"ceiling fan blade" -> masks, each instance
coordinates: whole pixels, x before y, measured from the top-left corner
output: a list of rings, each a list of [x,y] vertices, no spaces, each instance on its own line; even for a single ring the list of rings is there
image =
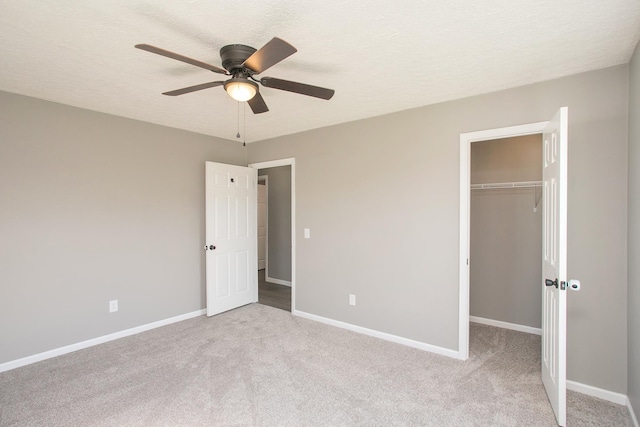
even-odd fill
[[[252,110],[254,114],[258,114],[263,113],[269,111],[269,110],[263,98],[259,92],[257,92],[255,96],[249,100],[247,101]]]
[[[286,80],[268,77],[265,77],[260,80],[261,84],[266,87],[278,89],[328,100],[332,98],[335,92],[334,90]]]
[[[282,39],[275,37],[257,51],[253,53],[250,57],[246,59],[242,65],[258,74],[283,60],[297,51],[297,49]]]
[[[163,93],[163,95],[174,96],[182,95],[188,93],[209,88],[220,86],[224,85],[224,81],[216,81],[212,82],[204,83],[171,91]]]
[[[202,68],[206,69],[210,71],[222,74],[228,74],[226,70],[185,56],[172,52],[153,46],[146,44],[138,44],[134,46],[139,49],[143,50],[177,60]]]

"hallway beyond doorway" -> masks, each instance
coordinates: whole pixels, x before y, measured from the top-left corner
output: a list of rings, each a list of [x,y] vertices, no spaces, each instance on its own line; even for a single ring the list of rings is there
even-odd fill
[[[261,304],[277,308],[291,312],[291,287],[272,283],[266,282],[265,277],[265,270],[263,269],[258,271],[258,302]]]

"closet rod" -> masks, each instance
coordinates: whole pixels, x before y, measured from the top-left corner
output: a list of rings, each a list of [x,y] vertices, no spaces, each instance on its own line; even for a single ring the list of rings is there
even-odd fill
[[[522,182],[507,182],[493,183],[475,184],[471,184],[471,190],[488,189],[496,189],[519,188],[542,187],[542,181],[524,181]]]

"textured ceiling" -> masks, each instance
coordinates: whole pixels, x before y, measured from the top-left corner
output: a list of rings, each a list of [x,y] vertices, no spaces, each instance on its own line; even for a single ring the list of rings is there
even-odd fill
[[[326,101],[267,88],[260,89],[271,111],[257,116],[246,106],[246,142],[251,142],[307,130],[626,63],[640,37],[640,0],[536,0],[532,1],[496,0],[477,1],[467,0],[396,0],[326,0],[313,2],[298,0],[264,0],[253,2],[202,0],[164,1],[120,0],[99,1],[79,0],[0,0],[0,90],[31,96],[98,111],[234,140],[239,126],[243,132],[244,106],[234,101],[219,87],[176,97],[161,96],[161,92],[225,78],[224,76],[134,48],[135,44],[146,43],[220,66],[219,48],[227,44],[241,43],[258,48],[277,35],[298,48],[298,52],[261,74],[336,89],[334,99]]]

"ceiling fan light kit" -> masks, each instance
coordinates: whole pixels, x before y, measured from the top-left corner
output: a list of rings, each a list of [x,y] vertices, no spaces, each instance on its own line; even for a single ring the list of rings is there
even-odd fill
[[[296,52],[296,48],[280,38],[275,37],[258,50],[249,46],[238,44],[227,45],[219,49],[223,68],[222,68],[153,46],[145,44],[137,44],[136,48],[177,60],[202,68],[215,73],[231,76],[229,80],[204,83],[162,93],[169,96],[177,96],[221,85],[233,99],[242,102],[247,101],[255,115],[269,111],[267,106],[259,91],[258,83],[265,87],[301,94],[325,100],[331,99],[334,94],[334,90],[291,81],[267,77],[258,80],[252,76],[262,72]]]
[[[237,101],[243,102],[248,101],[254,97],[258,91],[258,85],[252,81],[245,78],[233,78],[228,80],[224,84],[224,89],[226,90],[230,97]]]

